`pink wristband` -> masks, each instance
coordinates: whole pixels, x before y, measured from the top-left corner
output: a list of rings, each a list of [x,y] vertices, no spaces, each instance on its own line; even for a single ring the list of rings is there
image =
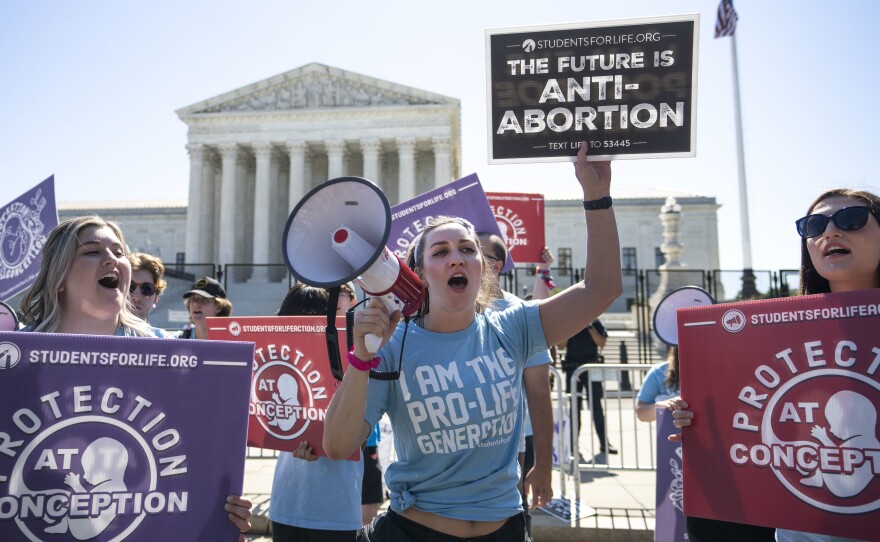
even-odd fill
[[[373,359],[367,362],[360,359],[352,351],[347,354],[347,358],[350,366],[358,370],[363,371],[368,371],[375,368],[379,365],[381,358],[377,356]]]

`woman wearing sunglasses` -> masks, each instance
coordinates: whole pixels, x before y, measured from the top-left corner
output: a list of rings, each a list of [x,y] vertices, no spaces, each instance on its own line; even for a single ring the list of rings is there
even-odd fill
[[[164,265],[159,258],[149,254],[137,252],[129,254],[132,271],[132,277],[129,291],[129,295],[132,311],[143,320],[148,321],[149,315],[156,306],[159,298],[166,286],[166,282],[164,278]],[[160,328],[152,327],[156,336],[164,338],[171,337],[166,331]]]
[[[34,283],[25,294],[21,303],[25,331],[51,333],[155,337],[153,330],[145,321],[132,312],[128,300],[132,277],[131,263],[122,232],[116,224],[96,216],[86,216],[63,221],[50,232],[42,251],[40,270]],[[224,506],[230,521],[242,532],[249,530],[250,502],[237,496],[229,496]],[[240,542],[246,540],[241,535]]]
[[[796,229],[801,238],[801,261],[799,295],[866,290],[880,287],[880,197],[870,192],[847,189],[832,189],[821,194],[810,206],[806,216],[796,221]],[[853,539],[780,529],[776,529],[776,540],[782,542],[857,542]],[[688,403],[679,397],[672,400],[669,407],[673,412],[675,427],[686,427],[691,425],[694,413],[688,409]],[[721,540],[721,538],[701,538],[691,535],[689,540]],[[670,435],[670,440],[680,440],[681,434]],[[690,517],[688,525],[690,531]]]

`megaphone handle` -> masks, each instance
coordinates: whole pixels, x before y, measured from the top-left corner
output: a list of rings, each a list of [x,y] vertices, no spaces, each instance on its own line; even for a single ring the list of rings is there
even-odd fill
[[[390,316],[394,311],[400,310],[400,303],[393,294],[385,294],[387,295],[377,296],[375,298],[381,301],[385,306]],[[374,334],[368,334],[364,336],[365,346],[369,353],[375,355],[382,343],[382,337]]]
[[[381,345],[382,341],[382,337],[371,333],[364,336],[365,345],[366,349],[371,355],[375,355]]]

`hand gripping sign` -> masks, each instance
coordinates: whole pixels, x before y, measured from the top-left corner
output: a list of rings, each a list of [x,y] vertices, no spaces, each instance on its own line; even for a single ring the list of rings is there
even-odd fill
[[[880,517],[880,442],[877,423],[880,404],[880,289],[720,305],[678,310],[682,394],[695,414],[693,426],[684,430],[684,511],[686,515],[864,539],[876,538],[876,525]]]
[[[183,340],[9,332],[0,334],[0,461],[0,540],[126,542],[165,540],[210,540],[234,542],[239,536],[223,508],[227,495],[242,493],[248,386],[253,353],[253,344]]]

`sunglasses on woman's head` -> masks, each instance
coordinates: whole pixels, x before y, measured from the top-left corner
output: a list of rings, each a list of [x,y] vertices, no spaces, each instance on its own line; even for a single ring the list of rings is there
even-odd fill
[[[808,215],[796,221],[797,230],[800,236],[804,238],[812,238],[820,235],[826,230],[829,220],[833,222],[839,230],[846,231],[853,231],[858,230],[865,226],[871,213],[869,207],[862,206],[844,208],[837,211],[830,216],[819,214]]]
[[[148,283],[139,284],[132,282],[129,289],[131,295],[137,290],[140,290],[141,295],[148,297],[153,296],[157,291],[155,285]]]

